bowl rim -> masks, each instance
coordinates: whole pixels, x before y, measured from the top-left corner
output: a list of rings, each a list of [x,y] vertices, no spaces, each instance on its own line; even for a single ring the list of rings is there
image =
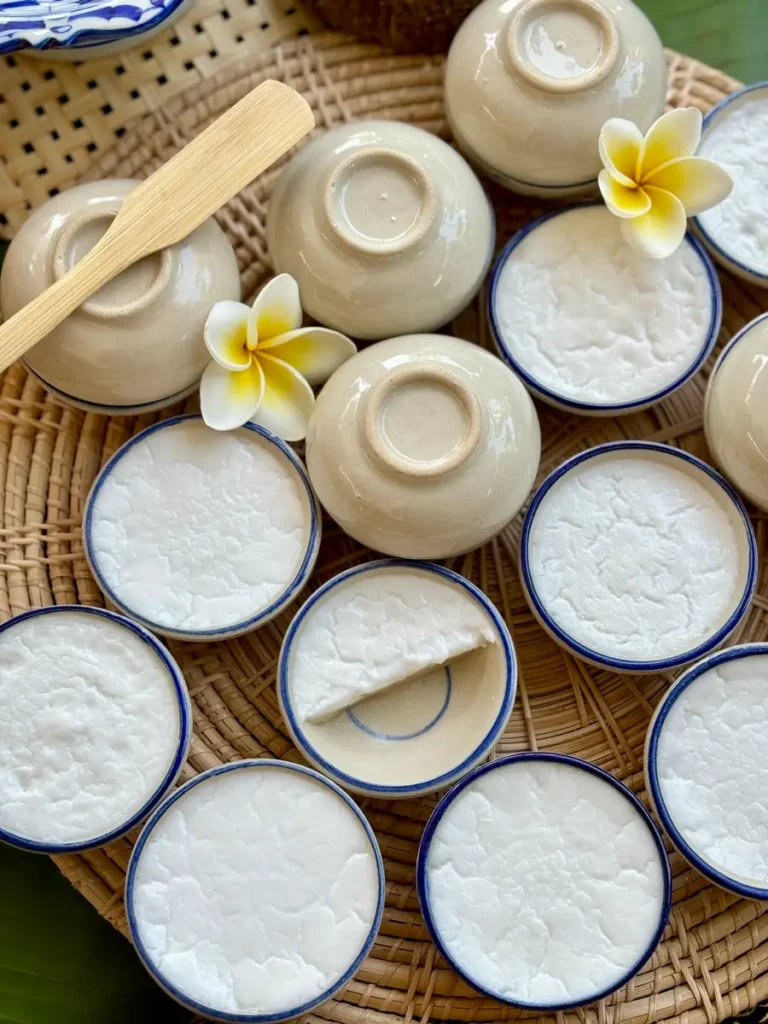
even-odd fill
[[[549,473],[536,492],[525,514],[520,545],[520,569],[524,590],[534,613],[549,633],[564,647],[583,659],[600,667],[628,673],[664,672],[685,665],[702,657],[718,647],[734,629],[748,609],[757,583],[758,552],[754,531],[745,505],[725,478],[701,459],[685,451],[657,442],[635,440],[607,442],[590,448],[571,457]],[[627,451],[648,451],[670,459],[679,459],[717,484],[724,493],[724,497],[738,512],[745,530],[749,555],[744,590],[738,602],[726,621],[709,637],[690,650],[665,658],[644,660],[616,658],[594,650],[572,637],[555,622],[537,593],[530,569],[529,545],[531,532],[536,513],[552,486],[573,469],[584,462],[603,454]]]
[[[661,939],[668,922],[672,903],[672,878],[670,865],[662,837],[649,812],[639,799],[624,783],[608,772],[592,763],[577,757],[553,752],[537,751],[518,753],[502,757],[475,768],[442,797],[429,818],[419,844],[416,867],[416,878],[419,902],[423,918],[434,944],[456,973],[471,987],[490,998],[518,1009],[540,1011],[564,1011],[574,1009],[601,1000],[622,987],[638,973],[651,956]],[[663,875],[663,896],[659,922],[650,942],[632,966],[620,979],[603,990],[578,1000],[554,1004],[543,1004],[510,999],[485,987],[472,978],[445,948],[432,916],[426,866],[432,840],[435,832],[446,811],[463,790],[483,775],[509,765],[534,761],[561,764],[585,771],[608,783],[630,802],[648,828],[658,853]]]
[[[215,1020],[248,1024],[275,1024],[304,1014],[328,1000],[352,979],[372,948],[382,920],[385,902],[385,877],[383,861],[379,845],[370,823],[352,797],[333,781],[310,767],[273,758],[251,758],[216,766],[203,772],[186,782],[156,807],[146,822],[130,856],[125,882],[125,907],[129,930],[140,961],[154,981],[179,1003],[197,1013]],[[235,1013],[213,1008],[183,994],[177,986],[166,980],[148,954],[139,932],[134,905],[134,884],[140,856],[156,824],[171,807],[192,789],[213,777],[234,771],[254,769],[262,770],[279,769],[297,772],[313,779],[329,789],[352,810],[365,832],[375,858],[377,877],[377,904],[370,930],[357,956],[338,981],[320,995],[297,1007],[271,1013]]]
[[[451,784],[489,753],[508,721],[516,697],[518,671],[514,643],[504,620],[488,596],[469,580],[454,571],[432,562],[395,558],[385,558],[354,566],[334,576],[310,595],[298,610],[285,633],[279,656],[276,682],[280,706],[287,725],[297,745],[304,755],[334,780],[360,793],[377,797],[415,797]],[[358,575],[368,572],[385,570],[395,568],[433,574],[459,586],[477,602],[491,619],[500,638],[505,664],[505,680],[504,691],[496,717],[480,743],[452,769],[422,782],[405,785],[391,785],[367,782],[337,768],[314,747],[301,728],[291,702],[288,667],[292,645],[304,620],[315,604],[337,586]]]
[[[703,344],[688,367],[673,381],[651,394],[623,402],[602,404],[566,396],[541,383],[512,353],[503,338],[496,312],[496,298],[500,278],[507,261],[514,251],[529,235],[549,221],[577,210],[590,209],[607,209],[600,201],[585,201],[570,204],[547,213],[535,219],[516,232],[501,250],[495,261],[491,272],[487,294],[487,314],[495,349],[501,358],[523,381],[536,396],[562,409],[585,415],[621,415],[644,409],[664,399],[683,386],[700,370],[714,348],[720,330],[722,318],[722,290],[714,264],[701,241],[688,230],[683,241],[690,245],[703,267],[711,298],[711,315]]]
[[[157,656],[171,679],[177,703],[179,719],[179,738],[173,758],[162,780],[142,806],[121,824],[96,837],[82,841],[61,843],[32,840],[0,827],[0,840],[25,851],[48,854],[60,854],[84,852],[103,846],[122,836],[135,827],[160,804],[175,782],[187,756],[192,736],[192,710],[186,683],[177,662],[155,636],[141,625],[122,615],[104,608],[74,604],[63,604],[36,608],[20,613],[0,625],[0,641],[3,633],[22,622],[45,615],[63,613],[92,615],[109,621],[132,632]]]

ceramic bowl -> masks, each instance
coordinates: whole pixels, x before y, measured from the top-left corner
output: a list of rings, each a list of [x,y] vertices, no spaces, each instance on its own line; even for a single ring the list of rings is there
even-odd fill
[[[455,138],[466,155],[492,179],[517,192],[550,197],[577,193],[593,186],[601,166],[597,138],[604,122],[614,116],[634,121],[644,132],[663,111],[668,80],[662,44],[647,17],[629,0],[485,0],[468,17],[454,38],[447,60],[445,84],[446,112]]]
[[[704,462],[686,452],[659,443],[627,441],[602,444],[570,458],[547,477],[530,503],[522,529],[520,567],[523,588],[531,608],[543,628],[572,654],[600,668],[621,673],[665,672],[697,660],[722,644],[746,614],[755,589],[758,558],[755,535],[745,507],[726,480]]]
[[[494,242],[494,218],[483,189],[464,159],[441,139],[406,123],[379,121],[359,121],[330,130],[302,148],[283,171],[270,201],[267,222],[268,245],[276,271],[290,273],[298,282],[304,311],[321,323],[356,338],[371,340],[436,329],[450,320],[471,301],[488,269]]]
[[[715,343],[721,323],[722,297],[717,273],[702,245],[690,233],[679,250],[665,261],[650,260],[628,248],[621,239],[618,219],[601,204],[581,204],[552,212],[532,222],[512,238],[496,259],[488,291],[488,318],[498,353],[521,378],[532,393],[554,407],[581,415],[614,416],[638,412],[669,396],[701,370]]]
[[[755,319],[734,336],[721,353],[710,377],[705,399],[704,420],[705,433],[710,450],[721,470],[748,499],[762,510],[768,512],[768,415],[768,312]]]
[[[540,431],[535,409],[521,382],[499,359],[474,344],[441,335],[412,335],[383,341],[362,351],[340,367],[320,392],[309,424],[306,455],[309,475],[321,503],[342,528],[359,542],[385,554],[407,558],[441,559],[470,550],[492,538],[521,508],[534,481],[540,457]]]
[[[218,225],[211,218],[180,243],[137,262],[96,293],[24,356],[27,368],[61,400],[85,410],[109,414],[132,414],[154,410],[172,403],[194,391],[210,358],[203,340],[203,327],[213,304],[220,300],[240,300],[239,274],[232,246]],[[103,235],[125,196],[138,183],[130,180],[106,180],[80,185],[58,195],[32,213],[13,240],[7,252],[0,279],[0,305],[6,319],[64,275]]]
[[[712,109],[704,119],[701,142],[696,155],[715,160],[729,172],[734,182],[732,192],[722,203],[693,218],[694,227],[715,259],[726,269],[754,285],[768,288],[768,226],[764,215],[768,197],[768,81],[747,87],[729,96]]]
[[[517,670],[513,644],[506,625],[488,597],[462,576],[435,564],[384,559],[347,570],[318,588],[300,609],[285,635],[278,667],[278,692],[282,713],[295,742],[307,759],[345,788],[362,795],[394,799],[419,796],[450,785],[487,757],[507,722],[515,699]],[[302,719],[295,708],[295,651],[312,619],[330,598],[341,598],[363,577],[394,573],[407,577],[426,573],[462,590],[484,613],[495,636],[495,643],[473,651],[452,662],[368,698],[322,722],[313,724]],[[348,644],[354,648],[355,635],[348,635]]]
[[[675,682],[658,705],[647,734],[644,763],[647,789],[662,825],[681,855],[710,881],[748,900],[768,901],[768,815],[764,799],[768,774],[768,758],[765,741],[765,709],[768,704],[768,643],[754,643],[723,649],[692,666]]]

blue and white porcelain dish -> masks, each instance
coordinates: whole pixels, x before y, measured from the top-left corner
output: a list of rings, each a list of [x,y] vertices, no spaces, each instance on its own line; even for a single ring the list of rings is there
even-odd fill
[[[641,411],[670,396],[690,380],[702,367],[716,343],[722,316],[722,292],[715,268],[701,243],[689,232],[680,250],[666,261],[650,261],[632,252],[621,240],[618,222],[601,203],[578,203],[544,214],[517,232],[498,254],[489,280],[487,315],[497,353],[519,375],[531,393],[553,407],[581,415],[613,417]]]
[[[517,670],[514,647],[506,625],[489,598],[465,578],[439,565],[389,558],[355,567],[327,581],[302,605],[285,634],[278,665],[277,686],[282,713],[292,737],[304,756],[317,768],[350,791],[366,796],[399,798],[419,796],[450,785],[487,757],[509,719],[516,692]],[[487,620],[494,642],[366,699],[322,722],[309,722],[298,713],[295,689],[295,658],[305,636],[312,645],[313,614],[321,612],[328,599],[339,599],[338,621],[352,624],[337,634],[336,645],[352,651],[361,641],[354,628],[354,614],[345,600],[363,580],[369,585],[373,575],[391,581],[393,572],[406,578],[418,573],[440,581],[466,595]]]
[[[44,757],[46,744],[68,743],[67,759],[54,758],[49,751],[49,763],[12,764],[13,776],[24,777],[24,793],[34,793],[37,784],[36,769],[42,767],[42,784],[57,785],[55,804],[43,795],[48,830],[68,798],[67,775],[77,780],[74,786],[73,820],[84,832],[88,799],[95,804],[106,789],[113,801],[121,799],[119,789],[121,772],[139,776],[162,768],[163,754],[142,745],[142,764],[131,764],[124,760],[139,753],[125,745],[118,753],[112,746],[101,752],[113,762],[109,771],[94,769],[93,760],[108,740],[116,726],[106,723],[113,705],[128,727],[130,713],[143,714],[121,687],[127,672],[116,686],[111,681],[111,668],[101,668],[95,647],[82,654],[77,647],[58,656],[68,667],[63,673],[70,680],[81,675],[85,683],[85,692],[78,694],[71,685],[70,703],[82,702],[78,722],[72,721],[66,692],[57,690],[53,678],[49,677],[50,692],[45,693],[45,708],[36,712],[29,701],[33,683],[29,677],[24,695],[17,702],[17,714],[28,712],[26,729],[35,733],[29,738],[30,756]],[[0,664],[5,677],[10,669],[4,662],[6,641],[12,632],[32,626],[61,624],[62,631],[72,631],[75,616],[88,624],[91,637],[95,623],[106,623],[108,630],[106,645],[119,643],[133,663],[148,650],[151,656],[144,667],[144,686],[148,702],[157,696],[147,680],[147,666],[157,663],[170,684],[171,699],[164,699],[162,712],[156,700],[151,714],[159,716],[173,708],[164,724],[170,731],[176,718],[177,738],[168,744],[170,760],[156,787],[140,806],[107,831],[78,841],[43,840],[0,826],[0,840],[25,851],[48,854],[76,853],[104,846],[135,828],[157,807],[173,787],[186,759],[192,735],[192,710],[186,684],[177,663],[163,645],[144,627],[114,612],[96,607],[76,605],[57,605],[24,612],[0,625]],[[0,777],[5,813],[13,798],[3,768]],[[5,713],[0,734],[13,727],[10,714]],[[11,749],[11,737],[2,737],[4,757]],[[23,641],[34,656],[34,634]],[[9,656],[18,662],[18,652]],[[48,653],[43,645],[40,654]],[[103,731],[107,740],[99,739]]]
[[[454,971],[472,988],[492,999],[525,1011],[550,1012],[570,1010],[604,998],[627,983],[651,956],[667,926],[672,900],[671,872],[663,841],[648,811],[634,793],[605,770],[573,756],[538,751],[503,757],[476,768],[442,797],[426,825],[417,855],[416,878],[421,912],[433,942]],[[524,967],[529,948],[544,974],[557,975],[559,996],[545,1001],[520,994],[533,987]],[[607,942],[616,942],[622,957],[599,980],[592,977],[588,925],[598,944],[597,961],[605,955]],[[604,896],[621,875],[632,873],[632,857],[643,863],[635,873],[650,884],[634,888],[631,879],[615,901]],[[505,951],[497,958],[511,970],[503,985],[494,958],[497,944]],[[588,980],[578,997],[573,998],[573,980],[580,975]],[[635,929],[635,908],[644,918]],[[471,851],[476,844],[480,855],[472,861]],[[447,917],[442,901],[450,899]]]
[[[646,737],[644,763],[647,788],[658,817],[678,851],[711,882],[746,899],[768,901],[768,855],[768,816],[764,802],[768,765],[765,742],[765,717],[768,704],[768,643],[750,643],[727,648],[706,657],[690,668],[671,686],[657,707]]]
[[[544,480],[528,508],[522,529],[520,567],[522,587],[535,617],[552,638],[576,656],[600,668],[625,673],[667,672],[699,659],[723,644],[748,610],[756,584],[758,559],[756,538],[745,506],[728,482],[706,463],[685,451],[655,442],[627,441],[599,445],[568,459]],[[699,608],[699,619],[685,612]],[[553,532],[552,516],[558,519],[559,528]]]

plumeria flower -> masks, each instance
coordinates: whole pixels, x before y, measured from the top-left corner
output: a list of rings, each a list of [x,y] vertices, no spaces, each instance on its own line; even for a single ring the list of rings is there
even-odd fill
[[[220,301],[213,306],[204,329],[205,343],[213,359],[204,372],[200,384],[201,411],[206,425],[218,430],[230,430],[252,420],[288,442],[304,439],[315,399],[312,386],[321,384],[344,362],[356,352],[355,344],[339,332],[320,327],[301,328],[302,314],[297,283],[289,274],[281,274],[270,281],[259,293],[252,307],[233,301]]]
[[[649,129],[644,137],[637,126],[630,121],[614,118],[604,124],[599,137],[599,153],[605,169],[600,171],[598,181],[602,195],[609,210],[622,219],[622,234],[629,245],[651,257],[664,259],[676,250],[684,238],[687,218],[719,204],[727,197],[734,184],[726,171],[713,161],[695,156],[701,135],[702,115],[696,108],[680,108],[662,115]]]

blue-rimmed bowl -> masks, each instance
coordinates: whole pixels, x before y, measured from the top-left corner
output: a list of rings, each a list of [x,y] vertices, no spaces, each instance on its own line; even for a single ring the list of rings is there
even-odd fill
[[[717,154],[716,159],[731,173],[734,183],[732,194],[716,207],[694,217],[691,222],[709,251],[721,266],[750,283],[762,287],[768,286],[768,234],[755,238],[756,251],[744,252],[734,237],[728,237],[720,219],[729,211],[743,204],[743,198],[753,187],[741,177],[742,164],[729,148],[728,155]],[[713,158],[709,148],[714,135],[730,116],[752,105],[763,104],[768,116],[768,82],[763,81],[746,87],[728,96],[713,108],[704,119],[698,156]],[[754,125],[744,125],[746,142],[756,148],[749,151],[749,166],[754,170],[761,169],[762,196],[768,195],[768,173],[756,147],[762,141]],[[735,211],[742,226],[757,230],[765,220],[764,201],[757,194],[753,199],[751,207]]]
[[[501,758],[478,768],[468,775],[441,799],[428,822],[419,845],[416,870],[419,901],[424,921],[437,948],[458,975],[469,985],[488,997],[519,1009],[544,1012],[569,1010],[604,998],[623,986],[640,970],[652,954],[662,936],[669,917],[672,897],[672,883],[670,867],[662,839],[649,813],[637,797],[628,788],[607,772],[588,762],[572,756],[553,753],[539,752],[517,754]],[[564,766],[580,770],[603,781],[622,796],[648,830],[659,860],[662,888],[661,903],[657,926],[645,947],[631,966],[608,985],[575,1001],[565,999],[560,1003],[540,1005],[507,993],[492,990],[478,980],[450,949],[435,920],[428,869],[431,847],[445,813],[484,776],[512,766],[532,763]],[[485,808],[481,827],[486,830],[494,823],[493,806]],[[503,938],[499,920],[490,920],[489,925],[499,938]],[[507,857],[507,843],[500,837],[499,856]],[[558,938],[563,944],[568,942],[568,928],[563,928]],[[514,933],[517,921],[511,920],[505,923],[510,934]],[[473,943],[472,933],[463,931],[467,943]],[[530,838],[530,822],[521,821],[522,830],[528,829]],[[627,908],[621,906],[616,913],[623,915]],[[604,884],[606,875],[599,879]],[[605,925],[610,932],[610,921]]]
[[[551,637],[577,657],[597,667],[620,673],[646,673],[670,671],[701,658],[723,644],[747,612],[756,586],[758,559],[757,542],[746,508],[734,490],[722,476],[700,459],[687,452],[660,443],[641,441],[604,443],[574,456],[550,473],[534,496],[525,516],[521,540],[520,573],[524,592],[532,611],[540,624]],[[531,536],[537,514],[554,486],[568,474],[590,460],[607,459],[616,454],[634,457],[650,456],[663,459],[690,475],[716,499],[728,516],[733,526],[741,562],[741,577],[733,605],[724,622],[705,639],[689,649],[671,656],[641,660],[613,656],[585,645],[568,633],[557,621],[542,599],[533,578],[531,568]]]
[[[679,715],[676,723],[681,753],[686,748],[696,759],[696,771],[683,776],[684,791],[681,795],[688,814],[692,814],[694,802],[699,806],[698,822],[720,848],[729,839],[750,849],[757,842],[759,859],[765,863],[765,849],[761,854],[752,826],[757,807],[764,807],[765,781],[768,770],[762,718],[756,718],[749,723],[752,730],[748,743],[738,729],[730,726],[733,716],[729,715],[730,695],[739,700],[740,688],[737,672],[723,683],[724,696],[709,690],[703,677],[712,670],[727,672],[738,667],[734,664],[757,656],[765,661],[758,709],[762,715],[768,693],[768,643],[753,643],[727,648],[707,657],[688,669],[670,688],[657,707],[646,737],[644,764],[647,789],[662,825],[676,847],[689,863],[715,884],[747,899],[768,901],[768,881],[744,878],[731,866],[705,851],[680,820],[678,810],[670,807],[670,791],[662,780],[665,751],[660,748],[669,716],[683,698],[698,734],[687,739],[681,734]],[[713,776],[720,769],[731,775],[744,771],[744,783],[738,785],[737,806],[749,823],[751,835],[730,833],[718,819],[714,805],[729,813],[713,785]],[[702,745],[702,733],[706,744],[714,739],[718,745],[713,757]],[[743,761],[740,767],[734,762],[740,755]],[[698,687],[701,705],[696,705]],[[733,789],[725,801],[733,799]],[[728,856],[734,856],[732,846]]]
[[[665,284],[670,263],[692,254],[709,299],[709,313],[705,328],[692,346],[690,355],[663,386],[650,386],[639,396],[626,401],[598,402],[591,398],[580,398],[575,388],[567,388],[544,382],[517,348],[514,339],[506,336],[498,312],[498,302],[502,287],[502,277],[509,260],[514,259],[521,245],[541,231],[563,226],[567,220],[577,217],[585,220],[583,237],[591,239],[588,222],[596,215],[605,218],[606,226],[619,239],[619,223],[602,203],[578,203],[549,213],[531,222],[513,236],[497,257],[490,278],[487,313],[496,349],[499,355],[523,381],[532,394],[552,406],[576,414],[594,416],[620,416],[641,411],[668,397],[691,379],[702,367],[714,347],[721,326],[722,306],[721,287],[713,264],[700,242],[691,233],[687,234],[681,250],[666,261],[643,261],[643,274],[658,274],[660,284]],[[547,322],[546,329],[556,338],[567,333],[567,326],[559,327],[557,312],[547,323],[548,309],[541,311],[541,323]],[[606,326],[595,318],[593,327],[596,336],[605,334]],[[603,358],[615,367],[615,352],[606,349]],[[569,252],[570,240],[564,239],[561,247],[563,252]],[[652,312],[646,316],[646,328],[652,328]],[[630,259],[643,259],[626,250]],[[625,301],[625,296],[617,296],[617,304]],[[599,360],[602,356],[592,354],[590,360]],[[584,295],[587,302],[589,294],[585,288]]]
[[[67,842],[34,840],[0,827],[0,840],[27,851],[47,854],[76,853],[106,845],[136,827],[163,799],[173,786],[186,758],[192,734],[192,715],[188,691],[180,669],[168,651],[152,634],[136,623],[113,612],[95,607],[75,605],[61,605],[35,609],[20,614],[0,625],[0,654],[5,635],[21,623],[42,617],[74,614],[107,621],[139,639],[159,661],[167,672],[176,699],[178,711],[178,738],[172,758],[161,781],[139,809],[127,814],[125,820],[107,832],[75,842]],[[89,663],[85,669],[90,675],[93,671],[93,664]],[[77,749],[72,749],[72,762],[77,760]],[[143,765],[125,765],[139,771]],[[85,757],[93,757],[93,750],[86,750]],[[0,722],[0,743],[4,731]],[[30,788],[34,788],[34,778],[29,781]],[[109,692],[100,696],[109,700]],[[43,731],[42,740],[48,734]],[[118,753],[110,751],[118,758]]]
[[[99,499],[101,491],[118,465],[149,437],[183,423],[194,421],[202,423],[202,418],[195,414],[175,416],[150,426],[126,442],[105,465],[94,482],[86,503],[83,521],[83,535],[84,551],[92,572],[100,589],[117,608],[155,633],[181,640],[210,641],[234,637],[260,627],[280,613],[298,594],[311,576],[318,554],[321,534],[321,512],[304,467],[298,456],[287,444],[264,428],[249,422],[239,429],[253,433],[277,455],[294,478],[304,509],[306,524],[303,553],[291,578],[286,580],[283,590],[265,607],[249,611],[236,621],[203,629],[190,629],[164,621],[160,622],[150,619],[122,595],[119,584],[112,582],[116,569],[108,578],[105,569],[106,558],[98,553],[93,536],[94,524],[99,515]],[[212,522],[207,526],[210,531],[219,530],[219,524]],[[175,490],[176,484],[169,473],[168,486]],[[225,437],[209,430],[210,438]]]
[[[517,668],[513,644],[505,623],[489,598],[463,576],[435,564],[394,559],[368,563],[345,571],[321,586],[300,608],[283,639],[278,668],[278,695],[283,716],[296,745],[313,765],[347,789],[363,795],[385,798],[417,797],[452,784],[486,758],[508,721],[516,694]],[[301,720],[296,712],[292,692],[292,658],[297,639],[323,600],[364,575],[394,571],[407,575],[426,572],[462,590],[483,610],[495,635],[495,642],[414,680],[385,691],[317,724]]]
[[[385,901],[385,880],[383,863],[377,840],[370,825],[356,803],[336,784],[310,768],[283,761],[267,759],[256,759],[237,762],[212,768],[189,781],[170,796],[149,818],[133,850],[126,875],[125,890],[125,901],[128,924],[136,950],[144,966],[155,981],[172,997],[184,1006],[206,1018],[243,1024],[273,1024],[305,1014],[330,999],[351,980],[370,951],[381,923]],[[372,923],[365,940],[354,959],[330,988],[303,1005],[288,1007],[284,1010],[266,1013],[232,1012],[205,1005],[182,991],[164,976],[162,968],[154,962],[147,949],[137,916],[135,895],[136,878],[143,852],[151,840],[153,831],[163,817],[193,790],[220,776],[234,772],[251,771],[263,772],[275,770],[295,772],[311,778],[337,796],[354,814],[365,832],[375,859],[378,884],[377,904]],[[302,844],[301,834],[290,836],[289,842],[296,846]],[[290,918],[292,924],[296,918],[296,911],[293,907]],[[248,864],[239,867],[247,872]],[[210,806],[215,809],[215,801],[211,801]],[[260,922],[255,918],[255,927]]]

